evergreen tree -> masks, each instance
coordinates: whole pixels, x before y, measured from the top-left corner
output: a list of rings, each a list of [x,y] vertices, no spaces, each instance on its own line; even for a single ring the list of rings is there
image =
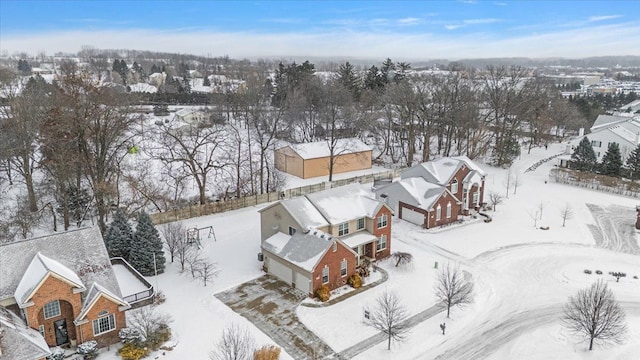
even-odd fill
[[[107,229],[104,240],[110,257],[121,257],[127,260],[129,260],[130,251],[132,246],[133,236],[131,228],[125,215],[119,208],[115,214],[113,220]]]
[[[384,90],[385,82],[381,73],[377,67],[373,64],[368,70],[365,76],[364,81],[364,87],[371,90],[376,91],[380,91]]]
[[[190,82],[189,78],[187,76],[183,76],[182,83],[182,91],[185,93],[191,93],[191,89]]]
[[[601,167],[602,172],[604,175],[615,176],[619,176],[623,163],[618,143],[613,142],[608,144],[608,148],[607,151],[603,157]]]
[[[360,95],[361,86],[360,79],[356,73],[354,68],[348,61],[344,64],[340,65],[338,72],[338,80],[340,84],[350,91],[353,100],[358,100]]]
[[[627,168],[630,172],[631,174],[631,178],[635,180],[636,179],[640,178],[640,143],[630,154],[628,159],[626,161]]]
[[[166,262],[163,250],[163,244],[160,238],[159,233],[152,222],[150,217],[146,212],[142,212],[139,216],[130,252],[129,261],[133,267],[137,269],[143,276],[154,276],[156,268],[158,274],[164,272]],[[154,266],[154,253],[155,255],[155,269]]]
[[[150,70],[150,72],[151,74],[156,73],[160,73],[160,69],[157,65],[153,64]]]
[[[211,86],[211,84],[210,80],[208,76],[205,76],[203,80],[203,86]]]
[[[590,141],[589,141],[588,137],[584,137],[578,145],[575,150],[571,157],[572,164],[575,169],[580,170],[592,171],[597,163],[597,158]]]

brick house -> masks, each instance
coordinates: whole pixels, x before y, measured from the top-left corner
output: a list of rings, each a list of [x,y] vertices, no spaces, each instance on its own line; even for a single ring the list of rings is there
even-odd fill
[[[304,179],[329,175],[329,167],[331,159],[331,154],[328,141],[318,141],[318,142],[295,144],[291,144],[275,149],[274,153],[276,169],[296,176]],[[372,168],[372,148],[358,139],[338,139],[335,144],[333,154],[334,155],[333,174],[341,173],[359,170],[368,169]]]
[[[391,223],[392,209],[383,202],[376,200],[358,184],[353,184],[281,201],[260,210],[261,226],[261,246],[264,257],[264,270],[310,295],[323,283],[333,289],[343,285],[364,257],[373,261],[389,256],[391,251]]]
[[[443,225],[457,221],[461,215],[469,215],[474,211],[478,211],[484,202],[484,184],[486,173],[466,156],[458,156],[438,159],[416,165],[402,172],[400,181],[392,183],[375,190],[376,198],[383,200],[397,213],[399,218],[427,228]]]
[[[118,330],[126,326],[124,311],[130,308],[130,304],[122,298],[118,282],[111,264],[99,227],[89,227],[0,245],[0,308],[14,313],[29,328],[36,330],[48,346],[73,346],[94,339],[100,347],[119,342]]]

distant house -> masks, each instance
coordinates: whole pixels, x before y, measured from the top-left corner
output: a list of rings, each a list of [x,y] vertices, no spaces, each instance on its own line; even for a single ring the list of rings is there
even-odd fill
[[[591,144],[597,157],[597,161],[600,162],[607,151],[609,144],[614,142],[618,144],[623,161],[625,161],[629,155],[640,143],[640,116],[626,115],[627,116],[617,115],[599,115],[593,125],[590,129],[590,133],[585,135],[583,130],[580,132],[579,136],[569,141],[564,155],[558,158],[559,166],[568,168],[573,152],[583,138],[587,137]]]
[[[91,340],[96,340],[101,347],[119,342],[118,330],[126,326],[125,313],[132,306],[123,297],[102,237],[98,227],[91,227],[30,239],[0,245],[0,310],[4,312],[9,311],[18,316],[22,326],[34,329],[48,346],[72,346]],[[119,264],[126,266],[126,270],[137,273],[122,259]],[[152,296],[152,290],[147,295]]]
[[[275,163],[276,169],[304,179],[329,175],[329,168],[331,156],[329,145],[327,141],[319,141],[317,142],[286,145],[275,150]],[[372,168],[372,148],[364,143],[360,139],[339,139],[334,148],[334,153],[333,174],[368,169]]]
[[[209,119],[209,116],[204,111],[190,108],[184,108],[177,111],[174,116],[174,120],[178,120],[186,123],[193,126],[199,126],[206,123]]]
[[[395,211],[399,218],[426,228],[430,228],[458,221],[460,215],[469,215],[472,210],[478,210],[484,201],[484,184],[486,173],[466,156],[443,158],[419,164],[403,171],[401,175],[401,180],[379,188],[375,190],[376,198],[384,201]]]
[[[331,289],[342,286],[355,271],[355,267],[365,257],[373,261],[389,256],[391,249],[391,222],[392,210],[383,202],[376,200],[358,184],[353,184],[281,201],[260,210],[261,228],[261,245],[264,257],[264,270],[294,287],[312,295],[319,286],[326,285]]]

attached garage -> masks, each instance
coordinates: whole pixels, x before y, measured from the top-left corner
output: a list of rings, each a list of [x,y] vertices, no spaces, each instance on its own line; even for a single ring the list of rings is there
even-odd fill
[[[274,258],[270,257],[265,257],[265,264],[267,268],[269,273],[273,275],[279,279],[289,284],[293,284],[293,280],[292,276],[293,272],[291,268],[286,265],[281,263]]]
[[[312,293],[312,289],[310,288],[311,284],[311,280],[310,275],[306,275],[301,272],[295,272],[294,275],[295,283],[295,287],[300,290],[306,293]]]
[[[425,214],[422,213],[400,205],[400,218],[416,225],[423,226],[425,222]]]

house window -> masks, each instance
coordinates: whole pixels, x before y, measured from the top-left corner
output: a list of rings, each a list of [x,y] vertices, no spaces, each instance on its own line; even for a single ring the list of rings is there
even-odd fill
[[[38,330],[42,337],[45,337],[45,329],[44,325],[39,325],[38,328]]]
[[[327,284],[329,281],[329,268],[326,264],[322,271],[322,282],[323,284]]]
[[[93,320],[93,331],[95,336],[108,332],[116,328],[115,321],[115,314],[109,314],[106,310],[99,313],[100,318]]]
[[[288,230],[289,235],[294,235],[296,232],[296,228],[292,227],[289,227]]]
[[[61,315],[60,306],[59,300],[54,300],[44,305],[44,315],[45,319],[56,317]]]
[[[602,143],[601,141],[593,140],[591,142],[592,147],[601,147]]]
[[[378,229],[383,228],[387,226],[387,220],[388,222],[387,214],[382,214],[381,216],[377,218],[377,227]]]
[[[442,220],[441,219],[441,207],[439,204],[436,209],[436,221]]]
[[[344,277],[347,275],[347,266],[348,264],[346,259],[343,259],[341,262],[341,276]]]
[[[454,195],[455,194],[458,192],[458,183],[457,179],[453,179],[452,183],[451,184],[451,191]]]
[[[359,218],[357,224],[357,230],[361,230],[365,228],[365,218]]]
[[[386,235],[381,235],[380,238],[377,239],[376,244],[376,250],[379,251],[385,250],[387,247],[387,239]]]
[[[348,222],[346,223],[339,224],[338,229],[338,235],[340,236],[347,235],[349,232],[349,224]]]
[[[479,203],[479,192],[475,192],[473,195],[473,202],[475,206],[476,204],[476,207]]]
[[[446,210],[446,217],[447,219],[451,218],[451,211],[452,207],[450,201],[447,205]]]

